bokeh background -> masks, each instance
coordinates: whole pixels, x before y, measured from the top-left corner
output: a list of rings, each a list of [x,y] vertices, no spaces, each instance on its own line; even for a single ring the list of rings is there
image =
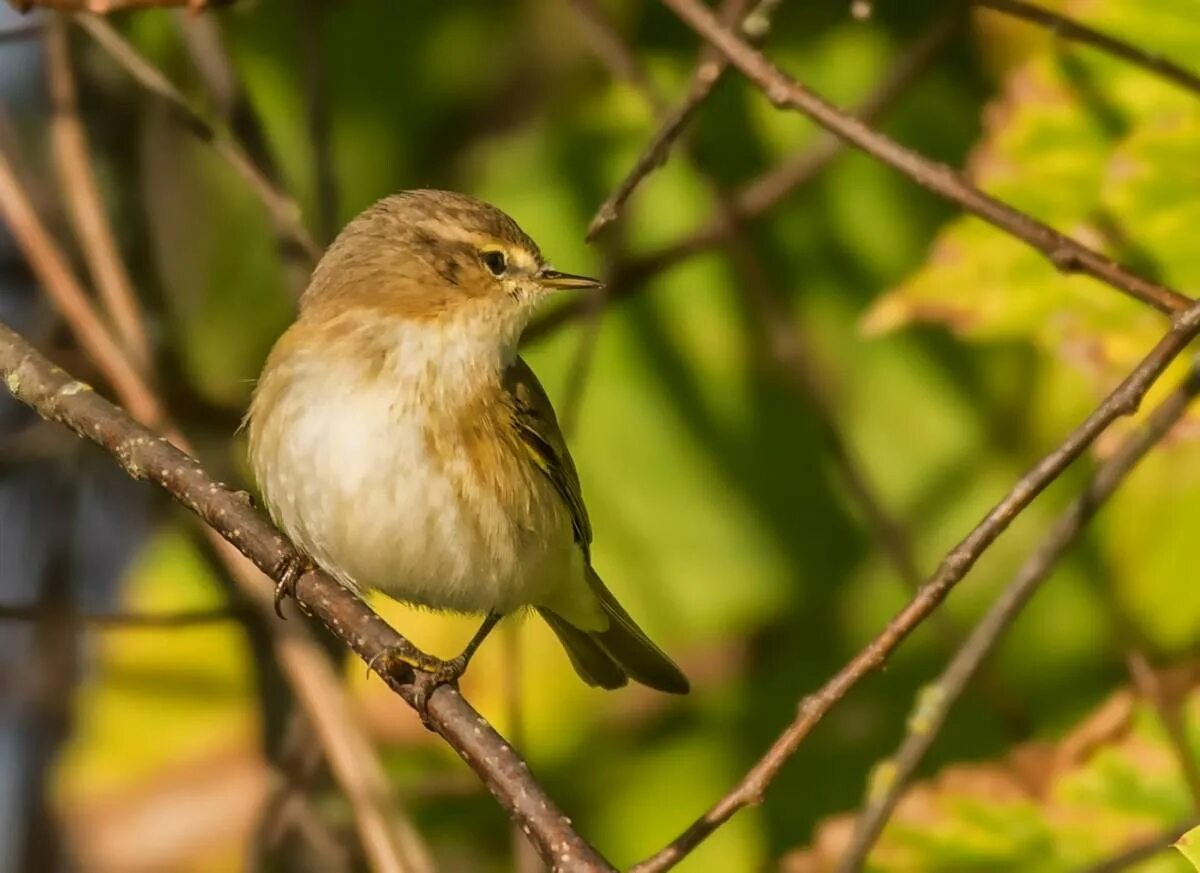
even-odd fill
[[[653,270],[627,268],[710,223],[716,185],[732,191],[820,141],[802,117],[779,112],[737,75],[726,76],[690,125],[690,145],[649,178],[594,246],[583,242],[589,220],[657,127],[646,93],[607,66],[575,4],[555,0],[388,3],[377,0],[241,0],[197,14],[156,8],[109,20],[208,116],[223,119],[300,206],[306,227],[321,241],[378,197],[413,186],[454,188],[491,201],[515,217],[562,270],[611,276],[621,299],[528,344],[527,356],[565,417],[596,533],[594,561],[613,591],[694,678],[690,697],[670,700],[638,688],[608,694],[583,687],[540,622],[512,622],[487,645],[463,682],[464,692],[520,749],[583,834],[623,867],[659,848],[730,786],[793,717],[797,703],[863,646],[910,595],[830,449],[830,421],[925,572],[1118,381],[1165,327],[1164,319],[1088,278],[1061,276],[1042,258],[861,154],[848,151],[745,227],[752,254],[805,342],[805,370],[824,402],[800,390],[775,358],[743,268],[718,245]],[[1164,669],[1189,742],[1200,743],[1192,661],[1200,624],[1194,527],[1200,520],[1200,475],[1194,423],[1184,422],[1128,481],[1015,624],[983,678],[954,711],[922,772],[930,780],[885,835],[871,863],[876,870],[1076,870],[1197,815],[1157,709],[1129,687],[1131,661]],[[86,630],[49,621],[0,625],[0,870],[133,871],[272,869],[354,869],[362,863],[345,801],[320,773],[307,783],[332,854],[324,857],[261,821],[285,733],[287,701],[258,627],[234,620],[185,628]],[[970,174],[996,195],[1191,295],[1200,290],[1200,96],[1145,71],[980,8],[947,33],[877,122],[890,136]],[[102,195],[150,327],[158,384],[206,465],[226,482],[246,481],[239,421],[266,351],[287,323],[307,269],[246,185],[165,103],[144,91],[81,29],[69,28],[71,57]],[[0,408],[0,594],[6,602],[152,612],[220,606],[236,596],[180,509],[6,402]],[[929,623],[823,721],[756,807],[737,816],[679,868],[692,871],[823,870],[845,813],[860,805],[874,764],[895,750],[916,696],[1087,477],[1090,455],[1023,514]],[[502,812],[451,751],[358,663],[344,666],[360,716],[383,755],[397,795],[446,871],[528,870]],[[840,105],[857,106],[947,11],[938,2],[781,3],[766,48],[778,64]],[[77,253],[53,164],[42,43],[49,15],[3,10],[0,49],[0,144],[60,240]],[[613,0],[598,7],[657,92],[673,102],[687,92],[698,40],[660,4]],[[1093,0],[1056,6],[1200,72],[1200,2]],[[85,378],[93,378],[8,237],[0,241],[0,314]],[[377,608],[420,645],[448,656],[470,636],[472,620],[417,613],[380,600]],[[1183,860],[1160,853],[1139,870],[1186,870]]]

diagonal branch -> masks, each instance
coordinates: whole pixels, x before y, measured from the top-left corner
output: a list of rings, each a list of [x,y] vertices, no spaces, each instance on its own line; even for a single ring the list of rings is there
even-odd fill
[[[1044,28],[1065,39],[1092,46],[1145,69],[1186,89],[1200,94],[1200,76],[1160,55],[1146,51],[1104,32],[1097,30],[1052,10],[1018,0],[971,0],[975,5],[1028,21]]]
[[[923,581],[902,526],[891,515],[843,433],[825,386],[811,357],[810,344],[800,324],[795,320],[756,252],[742,220],[734,197],[705,172],[686,138],[680,144],[681,153],[709,189],[714,203],[712,220],[714,234],[741,275],[746,299],[754,312],[764,346],[792,392],[809,407],[815,418],[827,451],[850,496],[863,515],[871,537],[911,595]],[[585,22],[593,48],[614,76],[633,83],[653,109],[662,105],[653,89],[639,69],[635,58],[592,0],[572,0]],[[991,678],[981,685],[1000,718],[1018,729],[1025,720],[1003,688]],[[917,41],[920,46],[949,34],[960,13],[956,6]],[[774,10],[769,0],[763,0],[744,21],[753,23],[756,33],[764,35],[771,22],[763,16]],[[943,614],[937,614],[936,628],[951,652],[962,637]],[[738,0],[729,0],[721,9],[722,18],[739,18],[746,5]],[[595,334],[594,322],[590,322],[582,344]],[[838,141],[830,136],[828,141],[838,146]]]
[[[854,873],[862,868],[871,849],[926,753],[936,740],[952,706],[956,703],[1022,610],[1107,499],[1144,456],[1178,423],[1200,390],[1200,375],[1195,364],[1186,379],[1149,414],[1145,424],[1124,440],[1115,453],[1096,471],[1088,485],[1056,522],[972,632],[937,680],[920,691],[909,724],[909,730],[892,760],[886,787],[869,798],[857,822],[850,844],[836,868],[839,873]]]
[[[889,655],[927,618],[1015,518],[1115,420],[1135,412],[1148,389],[1200,331],[1200,302],[1173,317],[1171,329],[1139,364],[1060,445],[1029,470],[965,538],[950,551],[914,597],[865,648],[815,692],[800,702],[797,716],[740,782],[665,848],[634,868],[635,873],[658,873],[675,865],[740,809],[758,802],[774,777],[824,715],[862,678],[883,666]]]
[[[776,206],[795,190],[811,181],[847,149],[846,142],[831,134],[825,134],[810,147],[789,158],[733,192],[731,207],[735,216],[743,221],[758,217]],[[913,84],[954,33],[959,16],[952,12],[938,17],[902,54],[854,112],[864,122],[875,122]],[[717,216],[691,233],[654,251],[617,264],[613,277],[606,285],[604,302],[606,306],[637,294],[652,276],[690,258],[720,245],[726,230]],[[524,333],[524,341],[531,344],[591,312],[591,305],[586,299],[576,298],[537,318]]]
[[[301,220],[300,209],[294,200],[280,189],[256,166],[232,132],[223,122],[211,119],[198,109],[157,69],[151,64],[105,20],[92,15],[77,15],[73,19],[81,28],[143,87],[168,103],[186,119],[188,129],[205,142],[242,177],[266,209],[279,235],[287,240],[313,264],[321,255],[321,247],[314,241]]]
[[[271,598],[262,590],[261,575],[246,559],[209,528],[205,529],[229,572],[271,624],[273,649],[297,696],[316,726],[319,739],[340,785],[349,800],[365,850],[380,873],[418,873],[430,869],[426,851],[409,824],[390,801],[390,792],[382,766],[348,711],[338,680],[305,628],[296,623],[281,625],[273,620]],[[156,427],[177,445],[187,449],[187,440],[167,419],[161,401],[109,334],[60,250],[39,219],[4,155],[0,152],[0,212],[46,292],[89,357],[142,424]]]
[[[674,144],[681,135],[696,112],[722,78],[728,67],[728,59],[707,45],[701,51],[699,60],[692,74],[688,95],[678,104],[669,108],[664,107],[652,90],[645,86],[641,89],[649,97],[660,120],[658,129],[630,170],[596,212],[587,230],[586,239],[590,242],[609,224],[617,219],[620,211],[639,185],[656,169],[665,163]],[[740,28],[745,34],[747,22],[758,22],[760,32],[764,34],[769,27],[769,14],[773,9],[761,10],[764,5],[773,6],[772,0],[760,0],[747,15],[748,0],[734,0],[721,8],[720,16],[725,23],[740,23]],[[593,4],[584,0],[571,0],[584,21],[599,14]],[[628,67],[630,80],[643,84],[645,77],[633,74],[634,67]],[[606,22],[599,22],[595,27],[612,32]],[[619,43],[614,34],[611,39]]]
[[[1083,272],[1167,314],[1183,311],[1192,303],[1188,297],[1162,284],[1146,279],[1098,252],[980,190],[947,165],[937,163],[901,145],[858,120],[781,71],[754,48],[723,25],[697,0],[662,0],[671,9],[705,39],[724,52],[734,66],[758,86],[775,107],[800,112],[868,154],[900,171],[922,187],[954,203],[1043,253],[1063,273]]]
[[[61,188],[67,202],[68,212],[92,277],[119,337],[136,366],[144,372],[148,367],[151,359],[151,349],[130,278],[120,258],[115,255],[117,250],[110,225],[105,216],[95,175],[88,157],[87,135],[79,113],[77,89],[70,56],[68,35],[65,23],[57,19],[49,22],[45,43],[45,63],[52,110],[51,128],[55,158]]]
[[[0,152],[0,212],[10,233],[27,256],[30,266],[53,304],[72,327],[81,348],[103,373],[119,399],[137,419],[155,426],[164,419],[163,409],[90,304],[86,293],[74,275],[67,261],[35,214],[7,157]]]
[[[123,411],[52,364],[9,327],[0,324],[0,374],[12,395],[47,419],[58,422],[108,451],[131,476],[156,483],[198,516],[265,573],[278,580],[301,556],[282,534],[239,496],[212,479],[191,456],[136,422]],[[428,698],[427,721],[481,778],[503,806],[525,830],[548,866],[561,871],[605,871],[613,868],[573,830],[567,818],[532,777],[525,762],[454,688],[441,686]],[[323,573],[312,569],[296,581],[296,601],[382,676],[389,686],[411,705],[415,703],[412,669],[384,670],[381,654],[408,642],[355,595]]]

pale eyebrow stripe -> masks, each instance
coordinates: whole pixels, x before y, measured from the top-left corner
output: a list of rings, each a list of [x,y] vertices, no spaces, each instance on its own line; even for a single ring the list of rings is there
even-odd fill
[[[522,245],[469,229],[460,225],[434,218],[428,218],[417,223],[417,227],[446,241],[464,243],[480,250],[494,248],[503,251],[514,265],[530,272],[535,272],[543,266],[545,262]]]

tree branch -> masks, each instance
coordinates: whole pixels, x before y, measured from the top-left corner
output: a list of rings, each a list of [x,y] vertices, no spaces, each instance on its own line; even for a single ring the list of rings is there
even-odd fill
[[[272,598],[264,593],[260,574],[234,549],[210,528],[205,529],[233,578],[271,622],[273,649],[294,691],[314,723],[332,769],[353,808],[364,850],[380,873],[422,873],[429,868],[428,853],[390,799],[390,792],[382,766],[351,716],[337,677],[304,627],[296,623],[284,626],[273,620]],[[129,402],[142,423],[157,426],[177,445],[187,449],[187,440],[166,418],[160,400],[109,335],[67,261],[36,215],[21,185],[9,169],[6,158],[0,152],[0,211],[36,276],[91,360],[114,386],[120,398]],[[94,355],[93,349],[109,349],[104,358]]]
[[[89,159],[86,132],[79,114],[77,91],[70,55],[67,28],[60,19],[49,22],[45,46],[45,61],[52,112],[51,130],[61,191],[90,272],[112,322],[134,365],[144,372],[151,362],[151,351],[131,281],[120,258],[116,255],[117,247],[104,212],[95,176]]]
[[[7,157],[0,151],[0,210],[9,231],[26,255],[30,266],[51,301],[71,327],[82,349],[103,373],[121,402],[140,421],[157,427],[165,416],[161,405],[108,331],[88,300],[88,296],[72,272],[67,261],[37,217],[17,178]]]
[[[93,15],[77,15],[72,18],[81,28],[143,87],[165,101],[182,115],[189,130],[206,143],[241,176],[265,207],[279,235],[290,242],[314,265],[323,250],[312,238],[303,224],[299,207],[293,199],[275,186],[250,158],[238,140],[223,122],[211,119],[194,106],[163,74],[152,65],[106,21]]]
[[[812,145],[733,192],[732,203],[735,216],[744,222],[753,219],[775,207],[796,189],[810,182],[847,149],[846,142],[826,133]],[[652,252],[618,263],[605,290],[604,306],[626,299],[641,291],[652,276],[694,256],[720,245],[724,238],[724,225],[715,217],[695,231]],[[935,20],[898,59],[854,112],[864,122],[876,121],[915,81],[949,40],[960,18],[958,14],[944,14]],[[585,298],[576,298],[536,318],[524,334],[524,342],[531,344],[591,312],[591,304]]]
[[[800,702],[797,716],[740,782],[665,848],[634,868],[635,873],[658,873],[675,865],[741,808],[758,802],[774,777],[824,715],[864,676],[882,667],[888,657],[941,602],[1010,523],[1116,419],[1134,413],[1148,389],[1200,331],[1200,302],[1173,317],[1171,329],[1118,387],[1058,447],[1027,472],[966,537],[950,551],[914,597],[865,648],[815,692]]]
[[[681,153],[709,189],[715,205],[711,222],[713,233],[741,275],[742,284],[774,366],[782,374],[789,389],[814,412],[825,447],[850,496],[863,515],[872,539],[911,595],[923,582],[903,528],[888,512],[844,434],[810,354],[810,344],[765,269],[740,218],[735,197],[705,172],[686,138],[680,143]],[[630,82],[660,116],[666,115],[661,102],[631,53],[592,0],[572,0],[584,19],[593,47],[612,75]],[[743,28],[752,27],[761,40],[770,27],[769,13],[774,10],[770,0],[761,0],[744,20],[745,2],[730,0],[719,10],[723,20],[743,20]],[[999,684],[990,680],[983,689],[1000,718],[1013,727],[1026,721]],[[917,41],[920,55],[949,35],[960,11],[956,6]],[[939,613],[934,623],[951,652],[963,636]],[[582,343],[595,336],[595,320],[589,322]],[[562,417],[564,422],[572,421],[576,405],[573,401]],[[914,52],[908,52],[905,67],[910,68]],[[564,397],[574,399],[577,393],[568,389]],[[892,82],[903,77],[890,75],[884,81]],[[568,388],[576,385],[576,379],[568,378]],[[698,70],[692,81],[703,79]],[[828,137],[828,142],[838,145],[836,138]],[[604,297],[591,299],[602,305]]]
[[[108,451],[131,476],[156,483],[198,516],[265,573],[278,580],[286,567],[302,558],[280,532],[236,494],[211,479],[193,458],[136,422],[123,411],[54,366],[9,327],[0,324],[0,374],[12,395],[48,419],[58,422]],[[611,866],[575,832],[565,816],[532,777],[525,762],[454,688],[442,686],[430,696],[426,712],[431,725],[479,776],[535,844],[544,861],[556,871],[611,871]],[[413,705],[413,671],[405,668],[386,674],[376,656],[407,642],[355,595],[323,573],[315,570],[305,573],[296,583],[296,602],[369,664],[375,659],[376,672],[405,700]]]
[[[596,212],[587,230],[586,239],[591,242],[608,224],[614,221],[639,184],[666,161],[674,143],[682,134],[693,116],[721,79],[728,67],[728,59],[707,45],[700,51],[700,57],[693,72],[687,96],[675,106],[667,108],[647,86],[643,77],[632,73],[635,67],[629,67],[631,79],[638,81],[659,117],[659,127],[630,170]],[[721,20],[728,24],[738,24],[744,34],[746,22],[753,21],[761,23],[760,32],[764,34],[769,27],[769,18],[760,8],[772,0],[760,0],[747,15],[750,0],[734,0],[721,8]],[[598,16],[598,11],[588,0],[571,0],[583,18]],[[610,31],[606,22],[601,22],[600,27]]]
[[[971,0],[975,5],[1027,21],[1042,27],[1065,39],[1092,46],[1140,67],[1200,95],[1200,76],[1181,66],[1155,53],[1148,52],[1108,34],[1085,25],[1060,13],[1018,0]]]
[[[1200,375],[1195,364],[1184,381],[1151,412],[1144,425],[1124,440],[1120,447],[1096,472],[1089,483],[1067,509],[983,617],[937,680],[921,689],[908,722],[909,729],[896,754],[890,759],[889,776],[881,791],[873,792],[857,822],[850,844],[837,866],[838,873],[854,873],[860,869],[924,756],[935,741],[949,713],[1017,617],[1100,508],[1144,456],[1178,423],[1200,390]]]
[[[700,35],[722,51],[738,69],[761,89],[766,97],[778,108],[798,111],[875,158],[896,169],[926,189],[958,205],[1044,254],[1056,268],[1065,273],[1081,272],[1091,276],[1167,314],[1183,311],[1193,302],[1188,297],[1160,283],[1146,279],[1105,256],[980,190],[947,165],[936,163],[899,144],[846,113],[782,72],[760,53],[719,22],[698,0],[661,0]]]

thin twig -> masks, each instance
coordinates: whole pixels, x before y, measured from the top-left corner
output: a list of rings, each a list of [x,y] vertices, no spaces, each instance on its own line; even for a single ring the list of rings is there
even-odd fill
[[[586,232],[586,239],[591,241],[609,224],[614,221],[639,184],[666,161],[674,143],[682,134],[691,119],[724,75],[729,63],[724,56],[705,44],[693,72],[687,96],[675,106],[666,108],[635,65],[621,60],[631,80],[638,82],[659,117],[659,127],[630,170],[596,212]],[[612,56],[632,58],[631,53],[624,51],[623,43],[603,18],[591,0],[572,0],[572,4],[586,21],[600,21],[598,28],[612,34],[607,40],[620,48]],[[728,24],[738,24],[744,18],[763,19],[758,3],[747,17],[750,0],[733,0],[723,4],[720,13],[721,20]]]
[[[715,204],[711,236],[725,248],[742,277],[746,295],[757,315],[770,354],[790,389],[814,411],[825,445],[853,500],[859,506],[872,537],[910,594],[915,593],[923,580],[902,527],[889,514],[843,434],[809,355],[807,340],[772,283],[742,225],[734,195],[724,190],[702,167],[685,137],[679,146],[684,157],[709,188]],[[586,34],[595,52],[617,78],[623,78],[640,91],[652,109],[662,105],[647,77],[643,75],[634,57],[601,11],[589,0],[574,0],[574,6],[587,14]],[[569,371],[562,418],[565,428],[573,423],[586,365],[607,296],[597,296],[588,301],[593,313],[586,323],[578,357]],[[1026,719],[995,678],[989,675],[980,688],[1000,717],[1017,735],[1024,734]],[[906,52],[905,75],[886,77],[889,84],[904,80],[915,56],[921,56],[949,36],[959,11],[955,6],[953,15],[945,15],[916,42],[917,52]],[[769,30],[772,4],[764,0],[745,18],[763,38]],[[948,617],[939,612],[932,620],[943,641],[953,649],[963,635],[950,625]],[[738,19],[746,4],[730,0],[719,9],[723,20]],[[841,142],[827,134],[827,140],[837,148]]]
[[[887,781],[871,793],[856,825],[854,834],[837,867],[838,873],[854,873],[862,868],[871,849],[923,758],[938,736],[953,705],[957,702],[1023,609],[1085,529],[1098,510],[1150,450],[1178,423],[1200,390],[1200,375],[1194,367],[1184,381],[1151,412],[1144,425],[1124,440],[1116,452],[1101,465],[1085,488],[1066,510],[982,618],[938,679],[921,690],[908,723],[909,729],[896,754],[889,761]]]
[[[217,607],[158,613],[125,612],[103,613],[65,613],[60,609],[55,609],[55,616],[74,623],[97,629],[170,629],[226,622],[240,617],[246,610],[235,607],[221,606]],[[37,621],[46,617],[46,607],[40,604],[22,605],[0,605],[0,621]]]
[[[322,251],[302,224],[300,209],[293,199],[274,185],[249,157],[241,144],[224,123],[209,118],[189,101],[163,74],[152,65],[106,21],[93,15],[78,15],[72,19],[84,30],[123,68],[142,86],[165,101],[183,115],[189,130],[212,147],[243,179],[264,205],[278,233],[289,241],[314,265]]]
[[[1184,311],[1193,301],[1174,289],[1142,277],[1109,258],[980,190],[947,165],[936,163],[894,141],[846,113],[778,69],[759,52],[719,22],[698,0],[661,0],[700,35],[721,50],[742,73],[755,83],[775,107],[798,111],[930,191],[954,203],[1041,252],[1059,270],[1065,273],[1085,273],[1167,314]]]
[[[136,422],[123,411],[54,366],[9,327],[0,324],[0,374],[11,394],[49,420],[56,421],[107,450],[130,476],[155,482],[214,529],[226,542],[266,574],[277,580],[302,557],[280,532],[240,497],[212,479],[193,458]],[[453,687],[441,686],[430,695],[425,712],[429,723],[483,780],[501,804],[524,828],[548,866],[561,871],[605,871],[613,869],[573,828],[567,818],[533,778],[525,762]],[[366,662],[410,705],[417,705],[414,688],[415,673],[411,669],[385,666],[384,652],[412,646],[359,598],[321,571],[309,570],[295,582],[296,602]],[[327,661],[310,647],[309,668],[330,671]],[[301,626],[288,621],[280,633],[287,647]],[[270,586],[260,583],[257,594],[270,601]],[[321,713],[313,713],[315,725],[321,725]]]
[[[1173,317],[1171,329],[1107,398],[1055,449],[1018,480],[1011,490],[947,556],[914,597],[865,648],[816,691],[800,702],[797,716],[738,784],[665,848],[633,869],[639,873],[655,873],[672,867],[740,809],[759,801],[771,781],[817,723],[861,678],[882,667],[890,653],[935,609],[987,549],[1038,494],[1061,474],[1115,419],[1134,413],[1148,389],[1200,331],[1200,304],[1196,304]]]
[[[182,36],[185,49],[204,89],[204,97],[219,115],[232,136],[243,148],[249,160],[276,190],[283,190],[282,176],[277,161],[266,140],[261,121],[238,76],[231,59],[218,21],[210,16],[197,16],[178,9],[173,17]],[[285,284],[297,299],[307,284],[313,265],[312,255],[276,229],[275,238],[284,273]]]
[[[49,23],[45,43],[45,60],[49,93],[53,111],[51,126],[55,159],[62,194],[66,201],[70,218],[93,280],[117,334],[137,367],[144,372],[149,368],[151,350],[131,281],[117,252],[117,245],[106,217],[91,164],[86,134],[79,112],[76,84],[71,62],[66,24],[57,18]]]
[[[578,299],[585,315],[573,357],[566,368],[559,413],[560,425],[567,436],[573,435],[582,407],[583,397],[595,357],[604,316],[614,279],[612,265],[619,262],[625,235],[616,232],[601,241],[606,266],[602,288]],[[614,79],[628,83],[642,94],[657,117],[666,111],[665,104],[635,56],[614,28],[605,13],[594,0],[570,0],[575,20],[589,48]],[[727,0],[735,6],[744,5],[744,0]]]
[[[88,296],[73,274],[66,259],[37,217],[14,172],[7,156],[0,152],[0,211],[8,230],[26,255],[30,266],[46,293],[71,327],[82,349],[103,373],[122,404],[139,420],[153,427],[160,424],[164,417],[162,407],[88,301]]]
[[[746,295],[755,313],[768,351],[790,391],[810,408],[826,450],[851,499],[863,516],[872,540],[910,596],[918,591],[923,581],[906,531],[887,508],[841,427],[827,391],[811,355],[811,344],[771,280],[744,229],[734,215],[728,196],[710,180],[717,203],[718,220],[728,221],[725,246],[739,269]],[[995,675],[988,673],[981,680],[978,688],[1013,735],[1021,736],[1027,730],[1028,719]],[[930,618],[941,643],[952,651],[964,636],[947,615],[939,611]]]
[[[743,221],[755,219],[777,205],[798,188],[810,182],[848,148],[844,140],[830,134],[823,134],[811,147],[786,160],[735,191],[733,197],[734,214]],[[910,88],[949,41],[961,16],[957,14],[946,14],[937,18],[897,60],[854,112],[864,122],[875,122]],[[724,230],[719,221],[714,219],[680,239],[651,252],[617,264],[607,288],[607,304],[615,303],[639,293],[652,276],[721,244]],[[590,309],[586,300],[576,299],[538,317],[524,333],[524,342],[533,343],[587,314]]]
[[[904,530],[888,512],[842,432],[809,353],[809,343],[772,282],[744,228],[736,199],[705,171],[686,138],[679,144],[683,155],[710,190],[715,206],[710,224],[713,238],[723,246],[741,275],[746,296],[756,314],[771,357],[784,376],[788,387],[814,411],[825,446],[851,497],[863,515],[873,539],[911,595],[923,581]],[[575,7],[587,11],[588,31],[594,49],[615,77],[623,77],[641,92],[652,109],[662,105],[648,79],[641,72],[633,55],[600,10],[589,0],[574,0]],[[903,75],[889,75],[885,80],[892,84],[906,80],[914,59],[922,57],[949,36],[961,12],[956,5],[916,42],[914,51],[906,52]],[[743,20],[743,29],[749,24],[762,39],[769,30],[773,5],[764,0],[742,19],[746,3],[731,0],[720,7],[721,20]],[[991,676],[983,689],[1000,717],[1019,735],[1026,720],[997,682]],[[962,637],[941,612],[933,620],[943,640],[953,648]],[[589,348],[605,297],[597,297],[580,348]],[[577,366],[568,371],[566,400],[578,396],[571,390]],[[576,403],[564,407],[564,421],[574,422],[573,413]],[[826,134],[826,141],[839,148],[837,139]],[[703,78],[698,70],[693,76],[694,82]],[[805,161],[806,172],[814,163]]]
[[[1090,27],[1060,13],[1020,0],[973,0],[975,5],[1022,19],[1045,28],[1061,38],[1092,46],[1145,69],[1186,89],[1200,94],[1200,76],[1154,52],[1148,52],[1118,38]]]

